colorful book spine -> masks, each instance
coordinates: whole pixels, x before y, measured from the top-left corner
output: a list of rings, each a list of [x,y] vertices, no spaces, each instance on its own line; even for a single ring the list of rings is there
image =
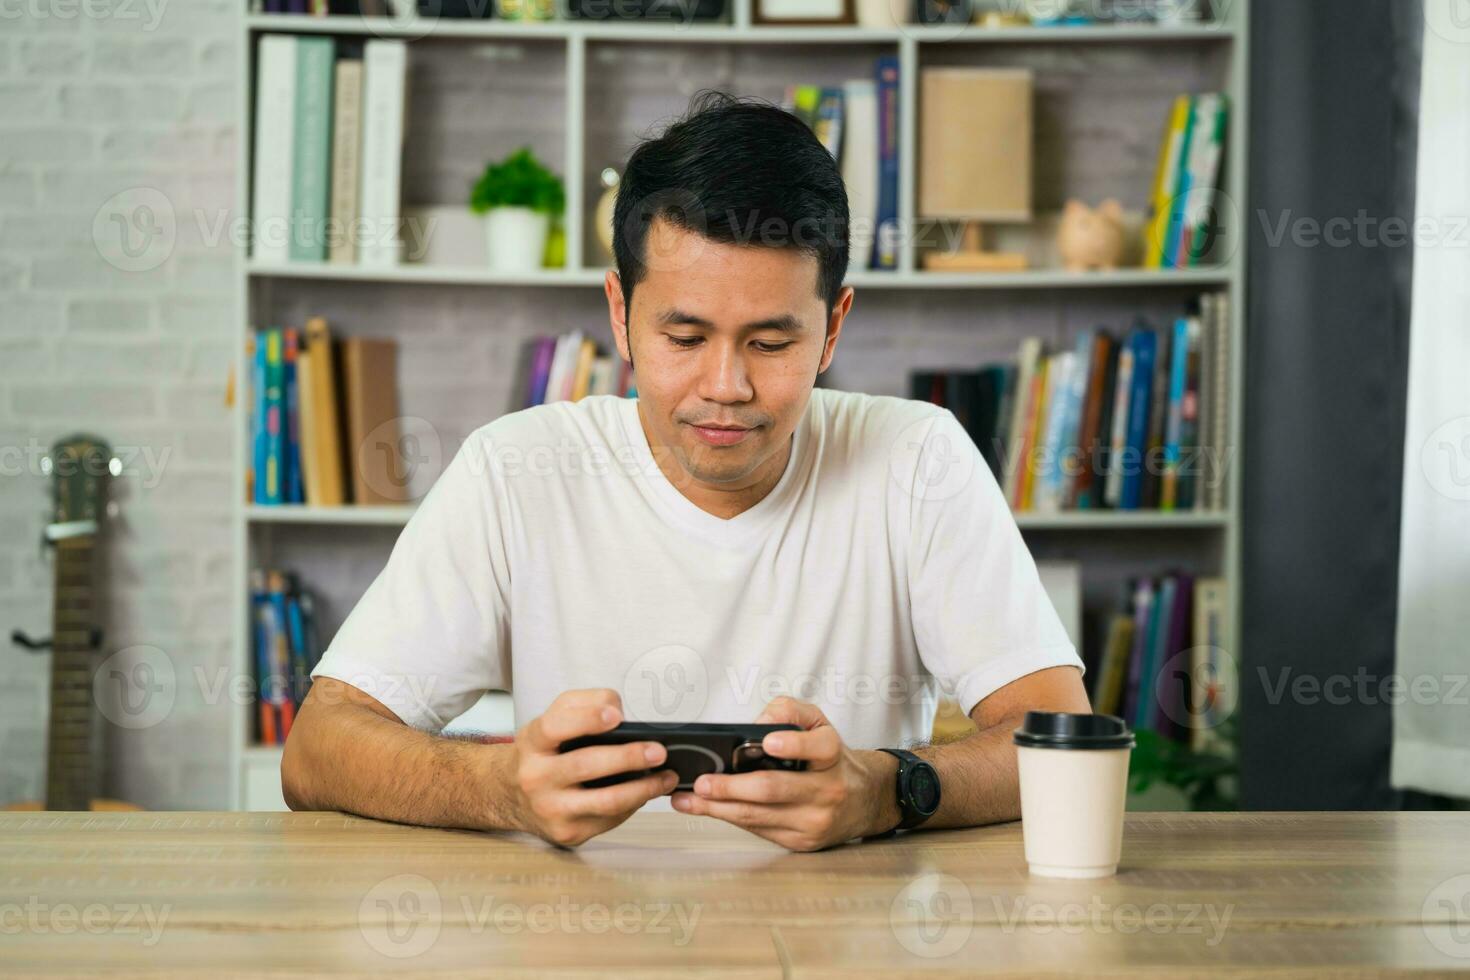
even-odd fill
[[[1187,457],[1188,466],[1181,468],[1178,476],[1177,505],[1180,510],[1194,510],[1199,503],[1198,488],[1202,464],[1199,443],[1201,428],[1201,389],[1203,381],[1203,325],[1200,317],[1189,317],[1186,340],[1185,377],[1180,410],[1180,439],[1181,453]]]
[[[1182,136],[1168,212],[1163,244],[1162,267],[1167,268],[1178,268],[1184,264],[1180,253],[1187,201],[1190,191],[1190,168],[1192,147],[1199,127],[1198,110],[1198,100],[1192,100]]]
[[[284,369],[281,330],[273,328],[265,333],[265,382],[264,425],[265,443],[263,492],[259,502],[263,504],[281,504],[284,499],[284,489],[282,465],[285,457],[284,437]]]
[[[1130,404],[1133,387],[1133,368],[1136,349],[1130,338],[1123,343],[1118,355],[1118,363],[1113,391],[1114,397],[1108,466],[1104,483],[1103,503],[1110,508],[1117,508],[1121,505],[1123,481],[1127,462],[1127,450],[1130,421]]]
[[[300,339],[298,330],[288,327],[283,330],[283,391],[285,415],[285,456],[282,468],[285,489],[284,498],[286,503],[300,504],[305,502],[305,489],[303,480],[301,406],[298,361],[300,353]]]
[[[1207,228],[1211,222],[1218,223],[1214,217],[1215,202],[1218,196],[1218,183],[1229,113],[1227,99],[1221,95],[1215,94],[1207,97],[1209,108],[1204,114],[1205,128],[1199,141],[1193,183],[1195,190],[1186,223],[1185,234],[1181,249],[1181,263],[1197,267],[1214,242]]]
[[[1157,730],[1158,698],[1159,693],[1158,674],[1163,665],[1162,650],[1166,640],[1169,613],[1172,609],[1177,582],[1173,576],[1166,576],[1160,585],[1151,605],[1148,621],[1146,642],[1143,649],[1143,661],[1134,719],[1135,731]]]
[[[264,35],[258,44],[251,212],[252,258],[261,263],[285,263],[290,257],[290,214],[292,206],[292,173],[294,126],[293,106],[296,100],[296,38],[288,35]]]
[[[873,269],[897,269],[900,244],[898,223],[899,173],[899,64],[896,56],[885,55],[878,58],[876,64],[878,116],[878,190],[873,262]]]
[[[363,127],[359,222],[363,235],[358,244],[358,262],[373,267],[394,266],[401,261],[400,203],[407,69],[407,47],[402,40],[377,39],[366,42],[364,50]]]
[[[820,90],[820,100],[817,108],[814,132],[836,161],[840,159],[843,125],[843,94],[841,88],[829,87]]]
[[[1176,98],[1171,110],[1161,147],[1153,188],[1146,237],[1145,267],[1159,268],[1163,265],[1164,243],[1168,227],[1168,218],[1175,187],[1174,183],[1182,141],[1184,128],[1187,123],[1190,109],[1190,98],[1182,94]]]
[[[1135,720],[1143,682],[1144,662],[1146,658],[1148,631],[1154,603],[1154,587],[1151,581],[1146,578],[1139,580],[1135,588],[1133,603],[1133,641],[1129,656],[1128,677],[1122,718]]]
[[[1145,457],[1147,445],[1156,338],[1152,330],[1137,330],[1130,338],[1133,354],[1128,412],[1127,439],[1123,454],[1121,483],[1118,507],[1124,510],[1137,510],[1141,504],[1143,484],[1147,469]]]
[[[542,404],[545,400],[549,373],[557,344],[555,338],[543,337],[538,339],[533,357],[526,407],[531,407]]]
[[[1160,510],[1171,511],[1176,510],[1181,459],[1181,441],[1189,343],[1189,320],[1182,317],[1175,321],[1171,346],[1164,444],[1162,483],[1159,504]]]

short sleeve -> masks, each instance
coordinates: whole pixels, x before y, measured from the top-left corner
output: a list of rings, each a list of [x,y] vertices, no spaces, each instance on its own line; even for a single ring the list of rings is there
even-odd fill
[[[900,489],[910,502],[909,586],[914,630],[922,663],[968,715],[981,700],[1018,678],[1048,667],[1083,665],[1041,583],[1036,567],[996,480],[969,435],[950,411],[944,409],[910,427],[905,436],[913,463],[912,476],[902,481]]]
[[[486,434],[480,431],[467,440],[413,514],[398,539],[386,564],[343,624],[311,675],[332,677],[365,691],[396,713],[407,725],[436,731],[470,707],[487,690],[508,689],[511,680],[509,638],[509,570]]]

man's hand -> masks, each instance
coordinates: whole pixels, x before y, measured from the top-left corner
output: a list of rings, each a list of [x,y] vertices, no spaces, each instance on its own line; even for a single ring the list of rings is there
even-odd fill
[[[666,760],[666,750],[657,742],[639,742],[613,746],[588,746],[562,754],[558,750],[561,743],[579,736],[605,733],[618,725],[623,717],[619,695],[610,689],[563,692],[541,715],[516,732],[511,770],[518,801],[521,828],[559,846],[574,847],[619,825],[647,801],[670,792],[678,781],[672,769],[615,785],[592,789],[581,787],[583,782],[615,774],[659,766]]]
[[[771,757],[806,760],[809,768],[801,772],[766,770],[736,774],[699,776],[693,791],[674,793],[673,806],[681,812],[719,818],[795,851],[816,851],[858,837],[884,832],[897,825],[900,817],[894,788],[898,761],[885,753],[849,749],[816,705],[780,697],[768,705],[756,721],[760,724],[797,724],[803,732],[777,732],[766,736],[761,747]]]

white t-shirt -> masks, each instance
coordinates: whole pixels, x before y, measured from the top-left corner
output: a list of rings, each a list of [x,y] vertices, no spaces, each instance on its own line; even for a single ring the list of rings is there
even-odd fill
[[[750,722],[779,694],[816,703],[852,747],[896,746],[928,738],[941,684],[967,711],[997,688],[1041,668],[1082,665],[1040,583],[1036,568],[990,470],[952,413],[927,403],[814,388],[782,477],[767,497],[729,521],[709,514],[683,496],[656,465],[631,398],[597,396],[522,410],[484,425],[467,440],[405,527],[383,569],[337,634],[313,675],[334,677],[372,694],[410,725],[437,731],[489,690],[511,690],[517,724],[525,724],[567,689],[610,688],[620,691],[628,721]]]

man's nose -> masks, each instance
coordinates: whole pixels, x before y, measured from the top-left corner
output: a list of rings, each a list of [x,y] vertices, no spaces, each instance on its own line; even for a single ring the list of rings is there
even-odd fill
[[[710,345],[701,380],[701,396],[710,401],[725,403],[749,401],[753,396],[753,390],[743,355],[732,345]]]

